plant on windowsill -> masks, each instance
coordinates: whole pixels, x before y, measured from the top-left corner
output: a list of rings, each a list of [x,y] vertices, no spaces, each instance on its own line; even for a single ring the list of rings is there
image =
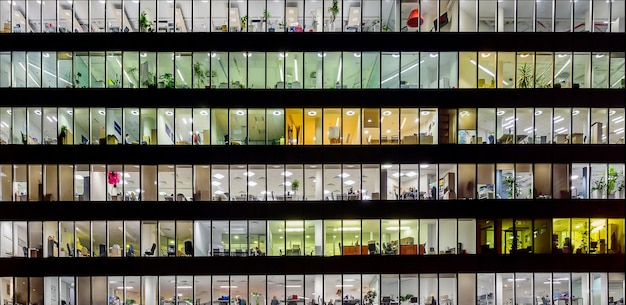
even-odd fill
[[[317,13],[316,9],[311,9],[310,12],[310,14],[312,18],[312,28],[315,29],[316,29],[319,23],[317,19]]]
[[[414,297],[412,294],[408,294],[404,296],[400,296],[399,298],[401,303],[402,302],[410,301],[410,299]]]
[[[127,305],[131,305],[136,304],[136,301],[133,299],[126,299],[126,300],[125,304]]]
[[[519,67],[518,72],[519,72],[519,76],[517,86],[519,88],[532,88],[533,84],[533,76],[532,69],[531,65],[525,63]]]
[[[75,88],[80,88],[80,79],[78,78],[82,77],[82,74],[79,72],[78,71],[74,80],[75,86]],[[85,87],[84,85],[83,88]]]
[[[291,185],[291,189],[294,193],[294,196],[298,190],[300,185],[300,181],[298,179],[294,179],[293,181],[292,179]]]
[[[245,30],[248,18],[247,14],[246,16],[245,14],[244,16],[240,18],[241,24],[241,31],[243,32]]]
[[[148,17],[146,12],[142,12],[140,16],[139,24],[140,28],[140,32],[151,32],[152,30],[153,22],[149,21]]]
[[[373,305],[375,300],[377,296],[377,292],[373,290],[369,290],[364,296],[364,304],[369,305]]]
[[[373,32],[377,32],[377,27],[380,23],[380,19],[374,19],[376,20],[372,20],[370,24],[369,29],[368,31]]]
[[[251,295],[254,299],[255,301],[255,305],[260,305],[261,298],[262,294],[258,293],[260,292],[255,291],[251,293]]]
[[[609,199],[614,199],[616,195],[615,193],[618,191],[618,181],[620,177],[621,175],[622,177],[622,172],[620,172],[616,171],[614,167],[610,167],[607,173],[607,187],[608,195]],[[621,183],[623,184],[623,178]]]
[[[211,75],[210,71],[205,70],[200,62],[196,62],[194,65],[194,77],[197,81],[196,86],[197,88],[201,88],[203,87],[208,88],[209,86],[207,83],[207,81]]]
[[[159,77],[160,84],[163,84],[163,87],[166,88],[173,88],[175,87],[175,83],[173,75],[170,73],[166,73],[162,75]]]
[[[507,187],[507,198],[509,199],[513,199],[519,197],[521,194],[521,190],[518,184],[513,176],[506,176],[503,181]]]
[[[155,74],[151,72],[147,72],[147,77],[143,80],[142,85],[144,87],[150,88],[151,89],[156,88],[157,78]]]
[[[593,187],[592,186],[592,191],[596,191],[596,199],[601,199],[603,194],[607,187],[607,184],[604,177],[601,177],[599,180],[595,181]]]
[[[62,125],[60,128],[59,138],[57,140],[57,144],[60,145],[64,145],[66,141],[66,137],[67,135],[66,130],[67,132],[67,127],[66,125]]]
[[[387,25],[383,25],[382,27],[382,31],[385,32],[390,32],[391,30],[389,26]]]
[[[121,84],[120,80],[117,78],[115,79],[109,79],[108,84],[110,88],[120,88],[120,84]]]
[[[328,10],[331,15],[330,19],[330,23],[333,24],[335,22],[336,18],[339,13],[338,0],[333,0],[332,4],[329,8]]]
[[[269,21],[269,20],[271,17],[271,12],[269,10],[265,9],[264,8],[263,15],[263,20],[261,21],[265,22]]]

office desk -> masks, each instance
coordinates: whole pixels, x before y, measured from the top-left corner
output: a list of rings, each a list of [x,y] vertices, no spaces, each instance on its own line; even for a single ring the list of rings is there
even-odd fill
[[[368,246],[343,246],[342,255],[366,255],[369,253],[368,250]]]
[[[418,245],[414,244],[412,245],[400,245],[400,255],[416,255],[420,254],[421,255],[425,254],[425,249],[424,245],[419,245],[419,254],[418,251]]]
[[[109,251],[109,257],[121,257],[122,255],[121,248],[110,248]]]
[[[526,141],[527,143],[527,135],[516,135],[514,140],[514,136],[510,134],[505,134],[507,135],[502,135],[500,139],[498,140],[500,144],[525,144]]]
[[[41,254],[40,250],[37,248],[30,248],[28,249],[29,257],[32,258],[39,258]]]

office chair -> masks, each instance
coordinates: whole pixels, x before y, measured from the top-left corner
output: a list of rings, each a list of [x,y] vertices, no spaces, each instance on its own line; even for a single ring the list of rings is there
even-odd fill
[[[24,255],[24,257],[29,257],[28,252],[28,248],[24,246],[25,247],[22,247]]]
[[[133,257],[135,256],[135,252],[134,245],[131,244],[129,247],[127,254],[128,257]]]
[[[100,257],[105,257],[107,256],[106,245],[101,243],[100,245],[99,243],[99,249]]]
[[[176,256],[176,249],[174,245],[168,245],[167,254],[169,256]]]
[[[69,243],[66,244],[68,251],[68,253],[70,257],[74,257],[74,252],[71,248]]]
[[[220,249],[218,248],[214,248],[213,251],[213,256],[220,256]]]
[[[154,242],[150,250],[146,250],[144,254],[146,255],[144,256],[154,256],[154,252],[155,252],[157,246]]]
[[[300,250],[301,252],[300,245],[293,245],[292,248],[292,255],[299,256],[300,256]]]
[[[185,255],[189,256],[193,256],[193,245],[191,241],[185,241],[184,243],[184,247]]]
[[[377,247],[375,241],[368,241],[368,251],[370,255],[373,255],[378,254]]]

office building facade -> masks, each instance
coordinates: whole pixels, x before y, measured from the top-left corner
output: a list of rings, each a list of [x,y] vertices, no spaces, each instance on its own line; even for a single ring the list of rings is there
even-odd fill
[[[13,0],[0,2],[0,296],[3,305],[206,305],[624,305],[626,208],[624,127],[626,118],[624,0],[323,0],[242,0]]]

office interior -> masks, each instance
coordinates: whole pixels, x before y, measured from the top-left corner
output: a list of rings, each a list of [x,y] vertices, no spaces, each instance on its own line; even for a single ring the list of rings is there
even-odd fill
[[[0,17],[3,22],[1,33],[70,33],[101,32],[118,33],[141,32],[367,32],[599,32],[624,32],[624,0],[613,0],[609,2],[582,0],[569,3],[555,0],[539,1],[504,0],[500,1],[413,0],[405,1],[357,1],[353,0],[335,1],[243,1],[231,2],[222,0],[202,1],[177,0],[173,1],[140,0],[127,2],[119,0],[66,2],[60,1],[37,2],[33,0],[18,0],[0,5]]]
[[[233,52],[197,52],[101,51],[96,50],[79,52],[63,51],[23,51],[17,50],[0,52],[0,87],[25,88],[123,88],[236,89],[434,89],[478,88],[483,89],[526,88],[570,88],[624,89],[624,52],[537,52],[525,50],[514,52],[498,52],[486,50],[478,52],[392,51],[381,52],[333,51],[296,52],[287,50],[279,52],[253,52],[245,50]]]
[[[408,164],[203,164],[199,165],[183,164],[156,165],[116,164],[0,164],[0,201],[170,201],[174,202],[193,201],[332,201],[455,200],[516,199],[520,200],[543,199],[591,199],[624,200],[624,163],[523,163],[439,164]]]
[[[115,305],[126,304],[167,305],[215,304],[234,305],[243,303],[250,304],[338,304],[407,305],[411,304],[428,305],[437,303],[449,305],[514,304],[526,305],[537,304],[576,304],[580,305],[597,304],[619,305],[624,304],[624,273],[616,272],[545,273],[539,272],[517,272],[513,273],[430,273],[408,274],[300,274],[278,275],[192,275],[150,276],[92,276],[0,277],[3,288],[1,294],[4,303],[14,301],[21,304],[107,304]]]
[[[125,257],[186,257],[313,256],[396,255],[550,254],[599,255],[624,254],[624,218],[590,218],[498,219],[449,218],[445,219],[334,219],[312,220],[171,220],[51,221],[0,221],[0,230],[2,234],[0,258],[45,258],[54,257],[77,258],[100,257],[114,258]]]
[[[417,145],[452,144],[624,144],[625,108],[548,107],[503,108],[438,108],[434,107],[412,108],[167,108],[46,107],[0,107],[0,143],[19,145]]]

